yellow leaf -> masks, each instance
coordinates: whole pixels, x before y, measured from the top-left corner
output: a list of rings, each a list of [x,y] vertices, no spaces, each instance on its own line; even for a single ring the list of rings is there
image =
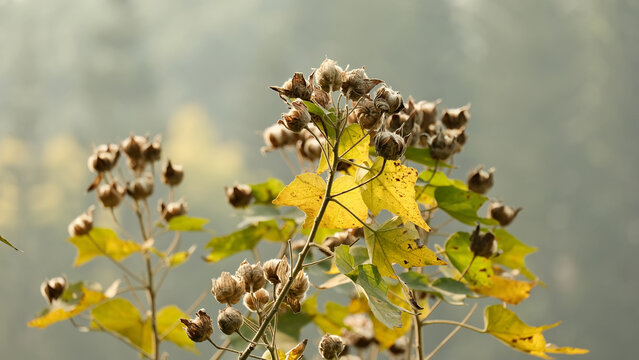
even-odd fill
[[[403,224],[399,217],[394,217],[380,226],[374,231],[368,229],[364,229],[366,243],[372,264],[376,265],[381,276],[385,276],[397,278],[392,266],[393,263],[400,264],[403,268],[418,267],[423,267],[429,265],[446,265],[446,262],[438,258],[436,254],[425,246],[418,246],[419,234],[412,223]]]
[[[304,351],[309,340],[305,339],[285,354],[285,360],[296,360],[301,359],[304,353]]]
[[[122,298],[116,298],[95,307],[91,312],[91,327],[94,329],[105,330],[117,333],[122,336],[128,339],[132,345],[134,345],[143,351],[149,354],[153,353],[152,340],[151,319],[143,320],[137,308],[127,300]]]
[[[492,285],[476,287],[471,287],[473,291],[483,295],[497,298],[509,304],[516,305],[530,296],[530,290],[536,285],[533,283],[506,278],[499,276],[492,276]]]
[[[195,343],[189,339],[180,321],[180,318],[189,318],[189,316],[174,305],[163,307],[157,314],[156,321],[161,340],[167,340],[172,342],[178,346],[193,352],[198,353],[195,347]]]
[[[140,245],[132,241],[126,241],[118,238],[117,234],[113,230],[102,228],[94,228],[86,235],[72,237],[68,240],[78,248],[78,252],[74,264],[75,267],[81,266],[92,259],[97,256],[105,256],[105,254],[117,261],[121,261],[128,256],[133,253],[141,250]]]
[[[484,314],[486,326],[485,332],[494,336],[506,344],[520,351],[546,359],[551,359],[545,352],[554,353],[577,354],[583,354],[589,352],[585,349],[571,348],[561,348],[547,344],[542,332],[556,326],[560,323],[536,327],[529,326],[520,320],[518,316],[510,310],[500,305],[493,305],[487,307]]]
[[[361,128],[359,124],[352,124],[345,129],[340,139],[338,147],[339,155],[342,155],[346,150],[351,149],[341,157],[356,163],[361,163],[370,159],[369,158],[370,136],[365,136],[364,138],[365,133]],[[325,156],[322,154],[318,167],[317,172],[319,174],[323,172],[328,168]],[[327,150],[327,154],[329,154],[331,166],[332,166],[333,160],[331,153],[331,149],[325,144],[325,149]]]
[[[399,216],[405,221],[409,221],[427,230],[431,230],[422,217],[415,199],[415,185],[418,175],[416,169],[404,166],[398,161],[386,161],[383,172],[373,180],[366,184],[360,187],[363,200],[374,215],[377,215],[381,210],[385,209]],[[357,175],[357,181],[361,184],[372,178],[380,172],[384,160],[379,156],[369,172],[363,169],[358,170]]]
[[[29,322],[27,325],[31,327],[45,328],[50,325],[57,322],[69,319],[83,312],[93,305],[101,302],[106,299],[106,296],[102,293],[90,290],[82,287],[82,297],[78,303],[70,309],[58,308],[50,311],[44,315]]]
[[[326,184],[320,176],[310,173],[305,173],[300,175],[296,176],[295,180],[285,187],[273,202],[274,205],[297,206],[306,214],[306,218],[302,228],[310,228],[318,213],[324,198],[326,188]],[[346,210],[332,201],[328,206],[321,221],[320,226],[325,228],[340,229],[362,227],[361,223]],[[357,191],[350,191],[346,193],[338,196],[335,198],[345,206],[362,221],[365,221],[368,211],[360,193]],[[355,179],[351,176],[341,176],[334,181],[331,194],[336,194],[352,188],[356,186]]]

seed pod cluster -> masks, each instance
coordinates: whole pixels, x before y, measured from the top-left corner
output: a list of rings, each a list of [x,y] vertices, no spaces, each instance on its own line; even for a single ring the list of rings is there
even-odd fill
[[[206,340],[213,334],[213,330],[212,321],[210,317],[203,308],[198,310],[194,319],[179,319],[186,327],[185,328],[187,335],[192,341],[197,342],[202,342]]]

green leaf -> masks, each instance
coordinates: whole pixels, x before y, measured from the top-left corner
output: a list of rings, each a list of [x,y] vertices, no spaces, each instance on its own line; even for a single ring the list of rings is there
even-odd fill
[[[268,221],[261,221],[255,224],[252,224],[245,228],[225,236],[217,237],[212,238],[206,246],[206,249],[213,249],[205,259],[206,261],[215,262],[234,254],[245,250],[249,250],[254,248],[260,240],[265,239],[273,241],[286,241],[291,232],[292,222],[291,220],[285,222],[281,229],[275,220]]]
[[[284,184],[278,179],[270,178],[265,182],[257,184],[251,184],[252,193],[254,200],[254,204],[259,204],[272,205],[272,201],[274,200],[284,187]]]
[[[409,160],[429,167],[434,168],[437,161],[431,157],[429,148],[418,148],[410,146],[406,150],[404,156]],[[440,160],[437,164],[438,167],[443,167],[450,168],[453,167]]]
[[[376,265],[381,275],[396,278],[395,272],[392,267],[392,263],[396,263],[405,268],[416,267],[422,267],[430,265],[446,265],[446,263],[437,257],[436,254],[425,246],[417,245],[420,237],[415,227],[412,223],[403,224],[401,218],[395,217],[388,220],[373,231],[366,228],[364,230],[367,248],[371,259],[372,264]]]
[[[78,251],[74,264],[75,267],[83,265],[97,256],[108,256],[118,262],[124,259],[130,255],[141,250],[141,246],[133,241],[120,239],[114,231],[106,228],[93,228],[87,235],[71,237],[69,241],[77,247]]]
[[[448,238],[445,245],[445,251],[451,263],[459,272],[463,272],[468,266],[474,256],[469,247],[470,234],[465,232],[457,232]],[[474,286],[491,286],[492,282],[493,272],[491,260],[480,256],[476,257],[466,274],[465,279],[469,281]]]
[[[408,287],[414,290],[427,292],[437,296],[446,302],[452,305],[463,305],[466,298],[471,297],[475,295],[465,284],[451,278],[441,278],[437,279],[431,284],[425,274],[409,271],[404,273],[400,274],[400,279],[405,282]]]
[[[178,252],[171,255],[167,260],[168,265],[171,267],[176,267],[187,261],[194,251],[195,251],[196,247],[197,246],[193,245],[187,250]]]
[[[182,348],[195,353],[198,353],[195,347],[195,343],[189,339],[180,322],[180,318],[189,318],[189,316],[174,305],[170,305],[165,307],[158,311],[156,318],[157,329],[161,340],[166,340],[171,342]]]
[[[168,229],[171,231],[203,231],[203,226],[209,222],[210,220],[203,218],[189,217],[184,215],[182,216],[178,216],[171,218],[168,225]]]
[[[152,335],[151,322],[143,320],[137,308],[127,300],[123,298],[116,298],[96,306],[91,312],[91,328],[96,329],[105,330],[114,332],[129,340],[131,344],[150,354],[153,352],[152,343]]]
[[[504,265],[512,269],[517,269],[526,277],[531,280],[536,280],[537,276],[532,273],[526,266],[525,262],[525,258],[528,254],[536,252],[538,248],[531,247],[525,244],[504,229],[500,228],[494,231],[495,239],[497,241],[499,250],[501,250],[501,254],[492,259],[494,262]]]
[[[464,191],[468,190],[467,185],[463,181],[456,179],[451,179],[446,176],[443,172],[437,171],[433,177],[433,170],[426,170],[419,174],[417,184],[427,184],[434,187],[450,186],[454,186]]]
[[[0,242],[1,242],[9,246],[15,250],[18,251],[23,251],[17,248],[13,245],[10,242],[0,235]]]
[[[478,221],[484,224],[490,225],[494,225],[498,224],[495,220],[491,219],[480,218],[476,213],[487,199],[486,197],[476,193],[462,190],[456,186],[443,186],[436,189],[434,194],[439,208],[440,208],[454,218],[467,225],[474,225]]]
[[[307,107],[310,113],[316,115],[320,117],[327,123],[326,128],[327,134],[330,139],[336,139],[336,134],[334,126],[329,123],[335,124],[337,123],[335,114],[331,111],[327,111],[320,107],[309,101],[304,101],[304,103]],[[321,124],[315,124],[323,130]]]
[[[306,311],[302,311],[296,314],[291,311],[286,312],[286,313],[279,315],[277,324],[278,326],[278,331],[291,337],[297,340],[300,338],[302,328],[311,322],[311,316],[306,313]]]

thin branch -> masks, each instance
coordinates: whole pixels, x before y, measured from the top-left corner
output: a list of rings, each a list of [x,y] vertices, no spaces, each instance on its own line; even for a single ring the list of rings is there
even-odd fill
[[[461,328],[461,326],[458,326],[453,330],[444,338],[440,344],[436,346],[434,350],[425,358],[425,360],[429,360],[442,348]],[[476,302],[474,305],[465,317],[461,322],[460,324],[464,324],[468,321],[475,311],[478,305]]]
[[[218,350],[226,351],[238,354],[241,354],[241,352],[230,348],[221,347],[217,345],[212,341],[210,337],[206,339]],[[264,358],[248,354],[247,355],[247,356],[253,358],[262,360],[266,360]],[[254,346],[255,346],[254,343],[250,343]]]
[[[132,271],[122,264],[115,259],[102,248],[93,237],[89,234],[87,234],[87,236],[93,244],[99,251],[119,268],[131,277],[137,281],[142,284],[144,284],[144,281],[139,277],[132,272]]]
[[[312,266],[325,261],[333,258],[334,256],[335,255],[331,255],[326,257],[325,257],[321,259],[308,263],[304,264],[304,268]]]
[[[423,321],[422,323],[424,326],[438,324],[443,324],[452,325],[465,328],[479,333],[484,333],[486,332],[482,329],[463,323],[449,320],[431,320],[427,321]]]
[[[209,359],[212,360],[219,360],[224,354],[225,350],[219,350]],[[226,348],[231,345],[232,341],[230,337],[227,337],[227,338],[224,343],[219,347],[223,348]]]

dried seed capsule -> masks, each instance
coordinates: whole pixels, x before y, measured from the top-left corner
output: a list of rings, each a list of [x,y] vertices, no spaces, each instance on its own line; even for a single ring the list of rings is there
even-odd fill
[[[498,245],[493,234],[490,232],[483,234],[480,233],[480,225],[477,226],[470,237],[470,248],[474,255],[489,258],[493,256],[496,253]]]
[[[289,130],[297,133],[303,130],[311,120],[311,117],[307,107],[302,100],[298,99],[292,102],[293,108],[287,113],[282,115],[282,119],[279,120],[278,123],[285,126]]]
[[[344,349],[345,345],[340,337],[335,335],[325,334],[322,338],[319,344],[318,348],[319,352],[323,359],[332,360],[336,359],[341,354]]]
[[[223,310],[220,310],[218,316],[217,321],[219,329],[226,335],[230,335],[239,330],[243,323],[243,317],[241,313],[237,310],[231,307],[227,307]]]
[[[300,271],[295,277],[287,295],[288,297],[296,298],[300,300],[303,299],[309,287],[310,283],[308,277],[304,272],[305,271]]]
[[[288,145],[294,145],[297,141],[299,137],[297,133],[292,132],[282,125],[278,123],[266,128],[262,134],[266,146],[261,149],[263,153],[275,150],[284,147]]]
[[[319,86],[326,92],[330,92],[334,91],[339,90],[342,84],[342,79],[343,69],[339,66],[338,66],[336,61],[329,59],[325,59],[315,73],[316,75],[316,80]]]
[[[353,244],[357,239],[353,234],[353,228],[349,230],[335,233],[331,236],[326,237],[322,243],[322,245],[328,248],[332,251],[338,246],[344,244],[349,246]],[[327,256],[332,254],[326,254]]]
[[[168,222],[173,218],[179,216],[186,215],[188,208],[186,203],[183,199],[177,200],[179,201],[169,203],[165,205],[164,202],[160,202],[160,206],[159,207],[160,213],[165,221]]]
[[[252,190],[250,186],[245,184],[238,184],[231,188],[225,187],[225,191],[229,204],[236,208],[242,208],[247,206],[250,202],[252,198]]]
[[[51,303],[61,297],[67,287],[67,283],[66,278],[62,277],[56,277],[50,280],[45,280],[41,285],[40,289],[43,296],[49,303]]]
[[[157,135],[152,142],[147,142],[142,148],[142,156],[146,162],[152,162],[159,161],[161,157],[161,136]]]
[[[394,161],[402,157],[406,149],[406,146],[404,138],[396,133],[386,131],[380,132],[375,136],[375,146],[376,152],[378,156],[382,156],[384,159]]]
[[[374,99],[374,103],[375,107],[381,111],[389,113],[396,113],[400,111],[404,108],[403,100],[401,95],[399,92],[395,91],[388,87],[382,86],[376,91]]]
[[[375,105],[373,101],[366,95],[365,97],[361,97],[358,103],[353,112],[355,114],[357,121],[364,130],[375,130],[379,128],[381,124],[382,118],[382,113]]]
[[[115,182],[110,183],[112,184],[104,184],[98,187],[97,192],[97,196],[102,206],[106,208],[113,208],[117,207],[122,200],[126,192],[124,188]]]
[[[372,321],[364,314],[355,314],[353,315],[349,315],[344,318],[344,325],[351,330],[344,331],[344,341],[347,345],[351,345],[360,348],[367,348],[374,340],[374,333]]]
[[[377,79],[369,79],[365,72],[365,68],[361,68],[342,73],[342,78],[341,91],[347,98],[353,101],[357,101],[363,96],[369,94],[372,89],[384,81]]]
[[[142,136],[138,136],[131,134],[128,138],[122,141],[121,147],[123,151],[129,158],[134,159],[142,159],[143,155],[142,151],[147,142],[146,138]]]
[[[470,114],[469,110],[470,108],[470,104],[462,107],[450,109],[446,110],[442,115],[442,122],[447,128],[452,129],[459,129],[466,126],[467,123],[470,118]]]
[[[501,226],[506,226],[510,224],[515,218],[522,209],[521,207],[516,209],[513,208],[500,202],[492,202],[489,207],[488,212],[488,217],[497,220]]]
[[[93,215],[95,210],[94,206],[90,206],[86,212],[81,214],[77,217],[70,223],[68,227],[68,231],[69,235],[73,237],[78,236],[82,236],[88,234],[93,227]]]
[[[419,123],[421,131],[432,135],[436,133],[437,111],[437,106],[442,100],[437,100],[433,102],[425,101],[421,101],[417,103],[415,107],[415,111],[418,115],[419,119]]]
[[[120,155],[120,150],[118,146],[119,145],[110,144],[106,145],[100,145],[94,149],[93,154],[89,157],[88,162],[88,167],[90,171],[97,172],[104,172],[109,171],[115,166]]]
[[[245,292],[245,287],[242,280],[234,277],[227,272],[222,272],[221,276],[216,279],[212,279],[212,293],[218,302],[225,304],[232,305],[237,303],[241,300],[242,296]]]
[[[143,200],[151,196],[154,190],[154,185],[153,176],[151,173],[147,173],[142,176],[136,179],[132,182],[128,184],[127,189],[127,194],[132,198],[136,200]]]
[[[287,257],[283,257],[277,265],[276,269],[276,273],[280,283],[285,283],[289,277],[290,275],[290,268]]]
[[[185,330],[188,336],[192,341],[197,342],[202,342],[208,339],[213,333],[212,321],[209,315],[203,309],[198,310],[194,319],[180,319],[181,322],[186,326]]]
[[[268,291],[263,288],[253,293],[248,293],[244,295],[244,304],[247,309],[254,312],[263,309],[270,299]]]
[[[449,158],[454,152],[456,148],[455,138],[448,134],[440,130],[435,136],[431,136],[428,140],[428,144],[430,148],[431,156],[433,159],[440,160],[445,160]]]
[[[278,269],[282,263],[282,259],[271,259],[264,263],[263,268],[264,274],[267,280],[273,284],[279,284],[280,282],[278,274]],[[288,263],[285,264],[288,266]]]
[[[329,108],[329,104],[330,100],[329,94],[325,91],[318,87],[316,87],[313,91],[311,98],[311,101],[321,106],[322,108],[327,109]],[[321,120],[318,116],[318,121]]]
[[[493,174],[495,170],[494,168],[490,168],[488,171],[484,170],[482,164],[474,169],[469,173],[467,182],[469,190],[480,194],[484,194],[492,188],[494,184]]]
[[[263,269],[260,262],[253,265],[249,264],[245,259],[240,265],[236,272],[235,277],[242,279],[245,285],[245,291],[249,292],[253,292],[258,290],[262,288],[265,284],[266,280]]]
[[[405,353],[408,349],[408,339],[406,336],[402,336],[394,342],[392,346],[389,349],[390,352],[395,355],[400,355]]]
[[[184,174],[182,165],[175,165],[169,160],[165,166],[162,171],[162,182],[167,185],[172,186],[176,186],[180,184],[183,179]]]
[[[290,98],[298,98],[303,100],[310,101],[312,93],[312,82],[305,79],[303,73],[295,73],[293,77],[285,82],[281,87],[274,86],[270,86],[271,89],[277,91],[280,96],[284,96]]]

